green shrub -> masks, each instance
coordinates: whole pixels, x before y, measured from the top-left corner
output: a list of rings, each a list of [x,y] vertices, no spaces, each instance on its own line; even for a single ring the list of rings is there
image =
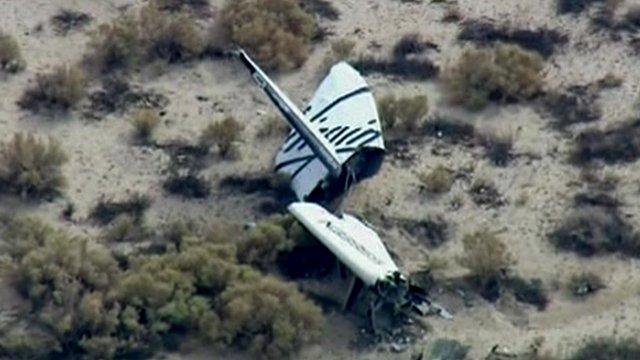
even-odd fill
[[[227,3],[221,14],[221,20],[223,27],[228,34],[230,41],[244,48],[255,57],[260,64],[267,68],[278,70],[290,70],[300,67],[308,57],[310,41],[316,32],[316,25],[313,17],[302,9],[299,2],[294,0],[235,0]]]
[[[45,333],[19,328],[13,328],[0,335],[0,355],[7,358],[16,359],[46,359],[51,352],[57,350],[56,346],[58,346],[56,339]]]
[[[27,89],[23,94],[18,103],[23,109],[27,109],[32,111],[36,111],[42,108],[53,110],[67,110],[75,106],[86,94],[86,87],[87,83],[84,73],[75,67],[65,65],[56,68],[50,74],[38,74],[36,77],[36,82],[34,86]]]
[[[267,269],[275,264],[278,256],[281,252],[291,250],[295,244],[293,240],[289,238],[281,217],[277,216],[269,220],[259,223],[249,231],[247,239],[239,245],[239,258],[241,262],[253,265],[261,269]]]
[[[571,277],[567,286],[570,294],[576,297],[585,297],[589,295],[593,294],[598,291],[605,287],[603,280],[596,274],[591,272],[583,272],[585,273],[575,274]]]
[[[470,346],[462,344],[456,340],[448,339],[437,339],[431,346],[427,356],[425,360],[463,360],[467,359],[467,355],[470,349]]]
[[[137,243],[142,241],[151,239],[152,235],[153,235],[150,229],[142,222],[128,215],[120,215],[111,222],[107,228],[102,232],[102,237],[105,241],[114,243],[117,242],[128,242]]]
[[[440,164],[428,173],[424,173],[420,175],[420,180],[425,190],[429,193],[436,194],[440,194],[448,192],[451,188],[455,180],[455,176],[451,170],[445,166]]]
[[[496,300],[499,295],[499,285],[502,280],[503,274],[513,263],[513,259],[509,253],[506,246],[496,233],[485,228],[463,236],[463,254],[458,260],[461,266],[469,270],[472,280],[479,288],[483,296]],[[497,290],[497,294],[492,293]]]
[[[271,359],[280,359],[290,355],[303,346],[318,339],[324,322],[321,310],[301,294],[293,284],[285,283],[275,278],[268,276],[245,282],[236,282],[223,292],[218,299],[218,307],[222,325],[223,335],[227,342],[235,344],[249,350],[259,357]]]
[[[148,143],[152,138],[153,133],[157,127],[160,123],[160,118],[158,114],[153,110],[149,109],[139,109],[132,115],[131,122],[134,127],[134,135],[135,139],[143,143]]]
[[[385,130],[398,135],[411,135],[419,128],[428,112],[429,109],[427,96],[423,95],[418,95],[410,97],[405,97],[397,98],[392,95],[381,98],[377,103],[378,111],[382,125]]]
[[[93,34],[88,46],[88,59],[99,69],[104,73],[119,69],[126,70],[132,69],[139,65],[159,60],[169,63],[175,63],[189,60],[200,55],[204,48],[204,39],[197,26],[194,19],[185,13],[169,14],[163,12],[152,4],[142,8],[136,13],[126,15],[117,19],[110,23],[102,24]]]
[[[14,37],[0,32],[0,70],[12,73],[16,73],[23,70],[26,66],[26,64],[18,44]]]
[[[0,191],[7,191],[21,196],[34,198],[58,194],[66,186],[66,180],[62,172],[62,166],[67,162],[67,157],[56,140],[49,139],[47,143],[31,134],[25,135],[19,133],[14,135],[13,139],[1,144],[0,151]]]
[[[216,227],[215,236],[196,237],[193,230],[183,228],[172,235],[179,237],[174,248],[154,255],[145,254],[131,255],[124,266],[119,267],[112,253],[103,246],[85,238],[75,237],[33,219],[2,219],[0,234],[12,263],[8,268],[12,269],[16,287],[32,303],[29,315],[22,316],[26,331],[18,327],[6,330],[0,338],[0,354],[20,358],[147,358],[158,348],[176,349],[184,337],[200,339],[216,344],[223,342],[241,345],[245,340],[257,354],[272,358],[288,357],[301,346],[317,338],[323,322],[322,312],[291,285],[271,277],[266,277],[250,267],[236,263],[238,256],[234,242],[241,233],[228,227]]]
[[[544,66],[542,56],[513,45],[499,45],[491,49],[467,49],[456,62],[447,68],[443,74],[443,78],[449,98],[452,103],[461,105],[471,110],[478,110],[483,108],[490,102],[508,103],[528,100],[541,93],[543,85],[543,78],[541,72]]]
[[[571,360],[628,360],[640,358],[640,344],[636,338],[625,338],[616,340],[615,338],[598,338],[589,340],[585,345],[568,358]]]
[[[209,124],[202,132],[200,139],[200,143],[202,147],[209,148],[213,146],[217,146],[219,154],[223,157],[231,157],[234,153],[235,147],[237,142],[240,138],[243,128],[242,124],[233,117],[229,116],[222,120],[216,121]]]

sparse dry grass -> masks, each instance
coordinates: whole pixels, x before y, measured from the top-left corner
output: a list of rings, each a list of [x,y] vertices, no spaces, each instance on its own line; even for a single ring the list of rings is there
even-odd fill
[[[485,228],[466,235],[462,238],[464,249],[463,254],[458,260],[460,265],[468,269],[472,278],[481,291],[484,292],[499,284],[504,273],[513,263],[514,261],[505,244],[498,236],[495,232]]]
[[[133,114],[130,121],[134,128],[134,138],[144,144],[149,143],[152,138],[154,132],[157,127],[160,123],[160,118],[156,111],[149,109],[138,109]]]
[[[223,157],[228,158],[233,157],[236,144],[239,140],[244,127],[233,117],[229,116],[221,120],[215,121],[209,124],[202,132],[200,138],[200,144],[204,147],[209,148],[216,146],[220,155]]]
[[[221,15],[221,22],[229,37],[229,41],[235,43],[244,48],[265,68],[277,70],[290,70],[300,67],[308,57],[310,43],[318,28],[313,17],[302,9],[299,2],[292,0],[236,0],[228,3],[223,9]]]
[[[85,97],[87,83],[85,75],[81,69],[67,65],[56,67],[51,73],[45,74],[37,74],[35,84],[24,92],[18,104],[24,109],[35,111],[42,109],[66,111],[78,104]]]
[[[544,85],[541,73],[544,64],[542,58],[538,55],[514,45],[499,45],[491,49],[467,49],[456,62],[450,65],[444,72],[443,80],[447,89],[449,100],[454,104],[461,105],[471,110],[478,110],[483,108],[491,102],[504,103],[510,103],[528,100],[540,94]]]
[[[420,174],[420,180],[425,190],[429,193],[436,194],[440,194],[448,192],[451,188],[455,180],[454,174],[450,169],[443,165],[439,165],[429,172]]]
[[[26,67],[26,63],[24,59],[19,45],[14,37],[8,34],[6,34],[0,31],[0,70],[10,73],[16,73],[22,71]]]
[[[31,134],[26,135],[18,133],[11,139],[2,144],[0,148],[0,191],[6,191],[19,195],[24,198],[38,198],[58,194],[65,186],[66,180],[61,168],[67,162],[67,157],[58,142],[51,138],[47,141],[42,140]]]
[[[428,99],[426,95],[407,96],[398,98],[392,94],[381,98],[377,101],[378,111],[383,128],[392,135],[399,136],[406,136],[415,135],[416,130],[420,127],[425,119],[429,109]]]

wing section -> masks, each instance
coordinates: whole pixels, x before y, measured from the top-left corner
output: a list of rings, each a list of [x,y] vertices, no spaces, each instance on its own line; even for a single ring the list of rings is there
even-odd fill
[[[398,271],[398,268],[392,259],[377,233],[352,216],[345,214],[340,219],[322,207],[313,203],[297,202],[288,206],[289,211],[343,263],[368,286],[372,286],[379,280],[383,279],[388,275]]]
[[[384,145],[380,123],[375,100],[367,83],[358,72],[345,62],[341,62],[333,67],[320,85],[304,112],[312,128],[324,138],[335,153],[340,163],[344,164],[357,152],[362,149],[378,149],[384,152]],[[289,134],[276,157],[276,171],[283,172],[291,177],[292,187],[299,199],[303,200],[330,174],[301,135],[294,129]]]

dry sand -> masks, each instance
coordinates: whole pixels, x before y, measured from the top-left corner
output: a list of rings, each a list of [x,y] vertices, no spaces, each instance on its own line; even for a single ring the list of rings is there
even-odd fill
[[[425,346],[436,337],[454,338],[472,346],[471,359],[481,359],[495,343],[519,352],[527,349],[536,338],[543,337],[543,349],[562,354],[573,349],[589,336],[614,335],[637,336],[640,330],[640,263],[612,255],[588,260],[554,250],[545,236],[566,213],[573,195],[584,189],[577,168],[567,163],[565,154],[573,138],[549,127],[550,118],[544,118],[529,105],[493,107],[479,113],[468,113],[444,104],[438,82],[409,82],[373,75],[368,78],[376,94],[428,94],[432,112],[451,112],[480,127],[500,127],[514,133],[516,153],[539,155],[539,159],[520,157],[506,168],[495,168],[484,159],[480,150],[441,144],[431,138],[410,149],[417,158],[411,163],[387,160],[379,174],[361,186],[350,199],[348,207],[357,212],[369,207],[380,208],[386,215],[419,219],[428,214],[443,214],[453,227],[452,239],[433,252],[396,229],[381,229],[384,240],[408,272],[419,268],[427,254],[451,260],[443,275],[449,277],[465,274],[453,259],[461,253],[461,236],[485,224],[500,230],[516,261],[515,270],[524,277],[539,277],[550,290],[551,303],[545,312],[507,299],[495,304],[480,302],[473,307],[456,309],[454,321],[429,318],[433,331],[418,346]],[[0,0],[0,29],[16,35],[29,65],[25,72],[0,80],[0,140],[6,140],[16,131],[31,131],[60,139],[71,158],[65,170],[70,182],[65,198],[49,203],[25,204],[11,197],[0,197],[0,207],[5,210],[35,213],[83,233],[92,234],[100,230],[84,219],[100,195],[122,197],[131,192],[147,193],[154,200],[148,219],[157,225],[169,217],[185,214],[206,220],[219,216],[253,220],[263,217],[256,209],[255,196],[232,194],[217,190],[207,200],[185,200],[165,195],[160,186],[169,157],[160,150],[130,145],[131,126],[122,115],[112,115],[98,121],[83,118],[78,110],[61,119],[50,120],[18,109],[16,102],[26,85],[32,82],[35,74],[62,63],[80,60],[90,29],[119,15],[122,8],[140,2],[128,0]],[[205,61],[168,68],[160,77],[143,74],[133,77],[143,88],[156,90],[171,99],[157,135],[160,141],[178,138],[194,139],[209,121],[231,113],[246,124],[240,162],[216,162],[205,171],[213,184],[229,174],[251,173],[269,170],[280,140],[255,140],[255,128],[275,111],[238,64],[227,61]],[[630,117],[637,99],[640,76],[638,61],[624,41],[614,42],[605,34],[591,31],[586,17],[556,16],[552,0],[517,0],[491,1],[459,0],[460,11],[465,19],[485,18],[510,21],[514,26],[553,27],[569,34],[569,43],[548,61],[544,71],[550,88],[593,82],[611,72],[625,80],[621,88],[604,91],[600,99],[604,112],[603,119],[591,126],[600,128]],[[414,4],[388,0],[332,0],[343,15],[337,22],[322,21],[333,34],[329,39],[348,38],[357,42],[356,51],[388,52],[401,35],[416,31],[441,47],[430,56],[441,66],[458,54],[463,45],[456,39],[459,25],[441,22],[445,6],[431,3]],[[485,177],[492,179],[508,204],[496,209],[485,209],[474,204],[468,195],[469,182],[458,180],[450,193],[437,198],[419,194],[417,173],[442,163],[454,169],[473,168],[472,178]],[[330,314],[326,335],[320,344],[303,350],[300,359],[409,358],[411,353],[356,352],[350,346],[358,331],[351,316]],[[317,70],[327,52],[329,41],[314,46],[310,60],[299,71],[276,77],[279,84],[300,104],[309,99],[319,79]],[[623,201],[622,211],[631,223],[640,228],[638,185],[640,162],[624,166],[610,166],[610,171],[622,179],[615,194]],[[563,285],[571,275],[585,269],[598,273],[608,287],[580,303],[567,296]],[[85,30],[60,37],[52,31],[49,18],[61,7],[83,10],[97,19]],[[60,213],[68,200],[77,205],[73,223],[61,221]],[[211,358],[211,351],[195,346],[193,351],[169,358]],[[456,197],[463,198],[463,206],[454,212],[448,204]],[[431,153],[435,146],[446,149],[444,156]],[[7,311],[13,302],[3,298],[1,306]],[[220,8],[222,1],[212,1],[214,10]],[[523,197],[528,198],[524,206],[516,203]],[[197,101],[196,96],[206,96],[207,101]]]

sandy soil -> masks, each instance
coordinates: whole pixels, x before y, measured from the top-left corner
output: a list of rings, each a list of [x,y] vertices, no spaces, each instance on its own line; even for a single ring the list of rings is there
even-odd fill
[[[456,309],[454,321],[429,318],[433,331],[418,346],[441,337],[457,339],[472,346],[471,359],[481,359],[495,343],[520,352],[542,336],[544,349],[560,355],[574,349],[587,337],[605,335],[637,335],[640,330],[640,262],[614,256],[586,259],[555,251],[545,236],[566,213],[573,195],[583,189],[579,169],[567,163],[565,155],[573,135],[563,135],[549,126],[550,121],[529,105],[491,107],[477,114],[450,108],[443,100],[438,82],[406,82],[374,74],[368,78],[376,94],[428,94],[432,112],[450,112],[481,128],[498,127],[514,133],[516,154],[533,154],[540,157],[519,157],[506,168],[495,168],[485,159],[479,149],[448,145],[428,138],[410,148],[416,159],[411,163],[387,160],[379,174],[361,186],[349,200],[348,207],[357,213],[367,208],[378,208],[388,216],[419,219],[428,214],[442,214],[453,227],[452,240],[432,251],[396,228],[381,229],[384,240],[408,272],[420,268],[427,254],[451,260],[443,275],[449,278],[465,274],[453,259],[461,253],[461,236],[485,224],[500,231],[516,261],[515,271],[524,277],[539,277],[550,290],[551,303],[544,312],[506,298],[496,304],[480,302],[473,307]],[[168,218],[185,214],[206,220],[219,216],[255,220],[263,217],[256,208],[256,197],[216,190],[207,200],[185,200],[165,195],[161,186],[169,157],[161,150],[130,145],[131,127],[122,115],[111,115],[99,121],[83,118],[79,110],[59,119],[50,119],[20,110],[15,103],[35,74],[62,63],[74,63],[81,58],[90,28],[118,16],[124,7],[140,2],[129,0],[0,0],[0,29],[16,35],[29,65],[25,72],[0,80],[0,140],[4,141],[17,131],[31,131],[60,139],[71,158],[65,170],[70,182],[64,198],[41,204],[25,204],[11,197],[0,197],[0,209],[35,213],[89,235],[100,230],[84,219],[100,195],[122,197],[135,191],[150,195],[154,203],[147,218],[156,225]],[[240,162],[216,161],[204,172],[213,184],[229,174],[255,173],[269,170],[280,139],[256,140],[256,126],[275,111],[238,64],[219,60],[170,67],[160,77],[141,73],[133,78],[143,88],[157,91],[171,99],[157,137],[159,141],[180,138],[194,140],[208,121],[231,113],[246,124]],[[640,82],[638,61],[624,41],[612,42],[608,35],[592,31],[586,17],[556,16],[552,0],[487,1],[459,0],[460,11],[465,19],[485,18],[510,21],[514,26],[555,27],[569,35],[569,43],[548,60],[544,73],[550,89],[588,83],[612,73],[624,79],[622,87],[602,92],[603,119],[589,126],[602,128],[632,116]],[[440,46],[440,51],[429,55],[439,66],[456,57],[464,45],[456,40],[459,24],[441,22],[445,6],[431,3],[414,4],[385,0],[332,0],[343,15],[338,21],[321,20],[332,33],[331,40],[343,37],[357,41],[356,52],[387,52],[402,35],[416,31]],[[486,177],[492,179],[508,204],[495,209],[485,209],[474,204],[467,193],[469,181],[458,180],[450,193],[436,198],[419,194],[417,173],[444,163],[453,169],[472,168],[471,178]],[[358,331],[349,315],[331,314],[326,335],[320,344],[304,350],[300,359],[394,358],[405,359],[412,355],[371,352],[357,353],[350,346]],[[279,84],[300,104],[309,99],[319,79],[318,69],[329,47],[329,41],[314,46],[311,57],[301,70],[276,77]],[[610,166],[608,170],[622,179],[615,193],[623,202],[622,211],[631,223],[640,228],[640,199],[637,195],[640,162],[624,166]],[[566,294],[563,285],[572,274],[586,269],[598,273],[608,286],[591,298],[577,303]],[[62,37],[54,33],[48,20],[61,7],[85,11],[97,19],[85,30]],[[212,358],[209,350],[196,347],[191,351],[170,358]],[[69,200],[77,209],[73,222],[64,222],[59,215]],[[462,208],[452,211],[450,201],[462,197]],[[433,155],[433,147],[444,148],[443,155]],[[2,299],[2,308],[7,309],[12,301]],[[223,1],[212,1],[215,13]],[[523,206],[516,200],[527,197]]]

